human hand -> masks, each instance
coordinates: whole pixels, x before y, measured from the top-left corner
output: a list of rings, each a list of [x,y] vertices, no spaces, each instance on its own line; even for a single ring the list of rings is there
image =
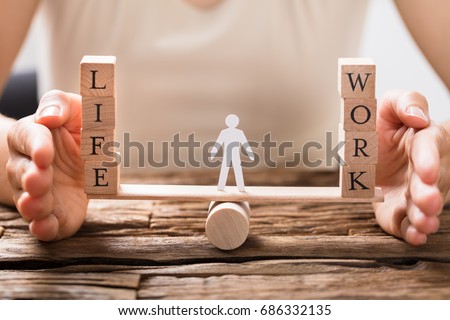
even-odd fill
[[[377,185],[381,187],[385,195],[385,203],[374,204],[377,222],[388,233],[401,238],[413,245],[420,245],[426,243],[428,235],[437,232],[439,227],[439,215],[442,210],[443,204],[450,187],[450,137],[446,130],[441,126],[430,121],[426,98],[416,92],[408,92],[394,91],[386,94],[379,104],[377,122],[379,154],[377,168]]]
[[[59,240],[73,235],[80,227],[84,220],[88,201],[84,192],[83,171],[83,162],[80,157],[81,98],[77,95],[54,90],[47,93],[43,96],[35,114],[24,118],[16,122],[11,128],[8,133],[9,159],[6,167],[9,181],[12,189],[14,201],[19,212],[25,221],[29,222],[29,231],[39,239],[45,241]]]

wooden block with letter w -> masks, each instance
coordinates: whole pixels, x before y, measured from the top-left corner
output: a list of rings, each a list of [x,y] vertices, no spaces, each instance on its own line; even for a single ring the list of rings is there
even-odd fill
[[[376,67],[373,60],[365,58],[340,58],[338,61],[339,70],[338,71],[338,87],[341,98],[375,98]]]

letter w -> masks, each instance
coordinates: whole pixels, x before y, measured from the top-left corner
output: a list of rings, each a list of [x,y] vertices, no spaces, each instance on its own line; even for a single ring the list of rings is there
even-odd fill
[[[358,83],[362,91],[364,91],[368,78],[373,73],[365,73],[366,77],[364,83],[363,83],[361,78],[361,74],[358,73],[357,78],[356,76],[356,81],[353,81],[353,73],[345,73],[347,74],[353,91],[354,91]]]

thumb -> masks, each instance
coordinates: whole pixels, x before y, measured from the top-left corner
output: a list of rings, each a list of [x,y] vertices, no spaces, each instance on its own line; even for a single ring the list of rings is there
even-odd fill
[[[46,93],[41,99],[35,114],[35,122],[43,125],[50,129],[58,128],[63,126],[72,132],[79,131],[81,124],[81,97],[78,95],[57,90],[53,90]]]
[[[418,129],[422,129],[428,127],[430,122],[428,102],[424,96],[417,92],[411,91],[391,91],[384,95],[382,102],[380,104],[378,113],[381,121],[382,120],[394,126],[400,126],[404,125],[411,128]]]

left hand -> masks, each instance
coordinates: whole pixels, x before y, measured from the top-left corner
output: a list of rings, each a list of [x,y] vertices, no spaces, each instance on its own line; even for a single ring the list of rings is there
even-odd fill
[[[439,225],[439,215],[442,210],[445,198],[450,188],[450,138],[448,132],[441,126],[430,121],[427,99],[416,92],[393,91],[386,94],[378,106],[377,120],[378,142],[379,154],[377,168],[377,186],[381,187],[385,196],[385,203],[374,204],[377,222],[388,233],[400,238],[413,245],[420,245],[426,243],[428,235],[438,231]]]

